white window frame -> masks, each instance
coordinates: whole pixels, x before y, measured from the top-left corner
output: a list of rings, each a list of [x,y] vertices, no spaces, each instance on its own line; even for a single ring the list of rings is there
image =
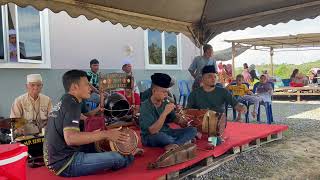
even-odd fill
[[[162,47],[162,64],[150,64],[149,61],[148,36],[148,34],[149,30],[145,30],[144,33],[144,40],[145,58],[145,69],[148,69],[153,70],[151,69],[157,70],[161,69],[174,70],[180,70],[182,69],[181,54],[182,54],[181,49],[181,33],[180,33],[176,35],[177,43],[177,63],[178,64],[174,65],[165,64],[165,37],[164,33],[166,32],[159,32],[161,33]]]
[[[49,10],[47,9],[42,10],[44,11],[39,11],[40,22],[41,44],[41,53],[42,57],[41,61],[37,60],[24,59],[20,59],[20,55],[18,58],[18,62],[10,62],[9,59],[10,55],[9,54],[9,49],[8,26],[8,13],[7,9],[8,9],[7,5],[3,5],[2,7],[1,5],[3,20],[2,18],[3,28],[4,50],[4,60],[1,59],[0,64],[0,69],[3,68],[20,68],[29,69],[27,68],[36,69],[50,69],[51,67],[50,45],[50,41],[49,34],[50,36],[49,25]],[[17,13],[18,11],[18,7],[19,6],[15,5],[15,9],[16,17],[15,21],[17,22],[16,32],[17,34],[17,54],[20,54],[20,50],[18,40],[19,42],[18,17]]]

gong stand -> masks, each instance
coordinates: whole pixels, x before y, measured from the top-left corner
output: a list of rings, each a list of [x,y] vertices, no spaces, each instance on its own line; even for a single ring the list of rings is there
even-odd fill
[[[125,73],[110,73],[104,74],[100,73],[99,76],[100,80],[99,81],[99,85],[100,103],[100,107],[104,109],[104,104],[105,100],[104,93],[107,92],[111,95],[111,91],[117,89],[121,88],[132,89],[132,93],[133,92],[133,88],[132,88],[134,85],[133,80],[133,76],[129,75]],[[132,94],[133,102],[134,100],[134,94]]]

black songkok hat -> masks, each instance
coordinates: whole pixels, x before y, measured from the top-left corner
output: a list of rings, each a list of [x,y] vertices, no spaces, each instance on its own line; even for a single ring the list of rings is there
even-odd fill
[[[154,73],[151,77],[151,79],[153,84],[163,88],[169,88],[171,84],[171,77],[169,75],[162,73]]]
[[[202,70],[202,75],[209,73],[216,73],[216,71],[215,66],[211,65],[207,65],[209,66],[205,66]]]

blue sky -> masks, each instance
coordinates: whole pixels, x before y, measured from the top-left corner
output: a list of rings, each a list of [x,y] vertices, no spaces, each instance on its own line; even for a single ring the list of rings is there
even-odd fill
[[[250,38],[275,36],[292,35],[306,33],[320,33],[320,16],[314,19],[307,19],[300,21],[290,21],[287,23],[282,23],[275,25],[268,25],[264,27],[260,26],[253,28],[248,28],[244,30],[232,31],[222,33],[217,36],[212,40],[209,43],[213,46],[214,50],[220,50],[231,47],[231,43],[224,42],[224,40]],[[295,64],[299,64],[316,60],[320,60],[320,47],[319,50],[307,51],[278,52],[274,53],[274,64],[286,63]],[[270,57],[269,52],[265,52],[252,50],[248,50],[236,58],[236,67],[240,67],[243,63],[247,62],[249,64],[270,64]]]

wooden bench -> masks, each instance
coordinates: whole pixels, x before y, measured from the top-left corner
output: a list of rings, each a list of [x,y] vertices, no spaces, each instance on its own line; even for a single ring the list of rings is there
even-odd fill
[[[276,88],[274,91],[273,96],[293,96],[293,95],[297,96],[297,101],[299,101],[301,100],[301,96],[320,96],[320,86],[306,86],[302,87],[286,87]]]

